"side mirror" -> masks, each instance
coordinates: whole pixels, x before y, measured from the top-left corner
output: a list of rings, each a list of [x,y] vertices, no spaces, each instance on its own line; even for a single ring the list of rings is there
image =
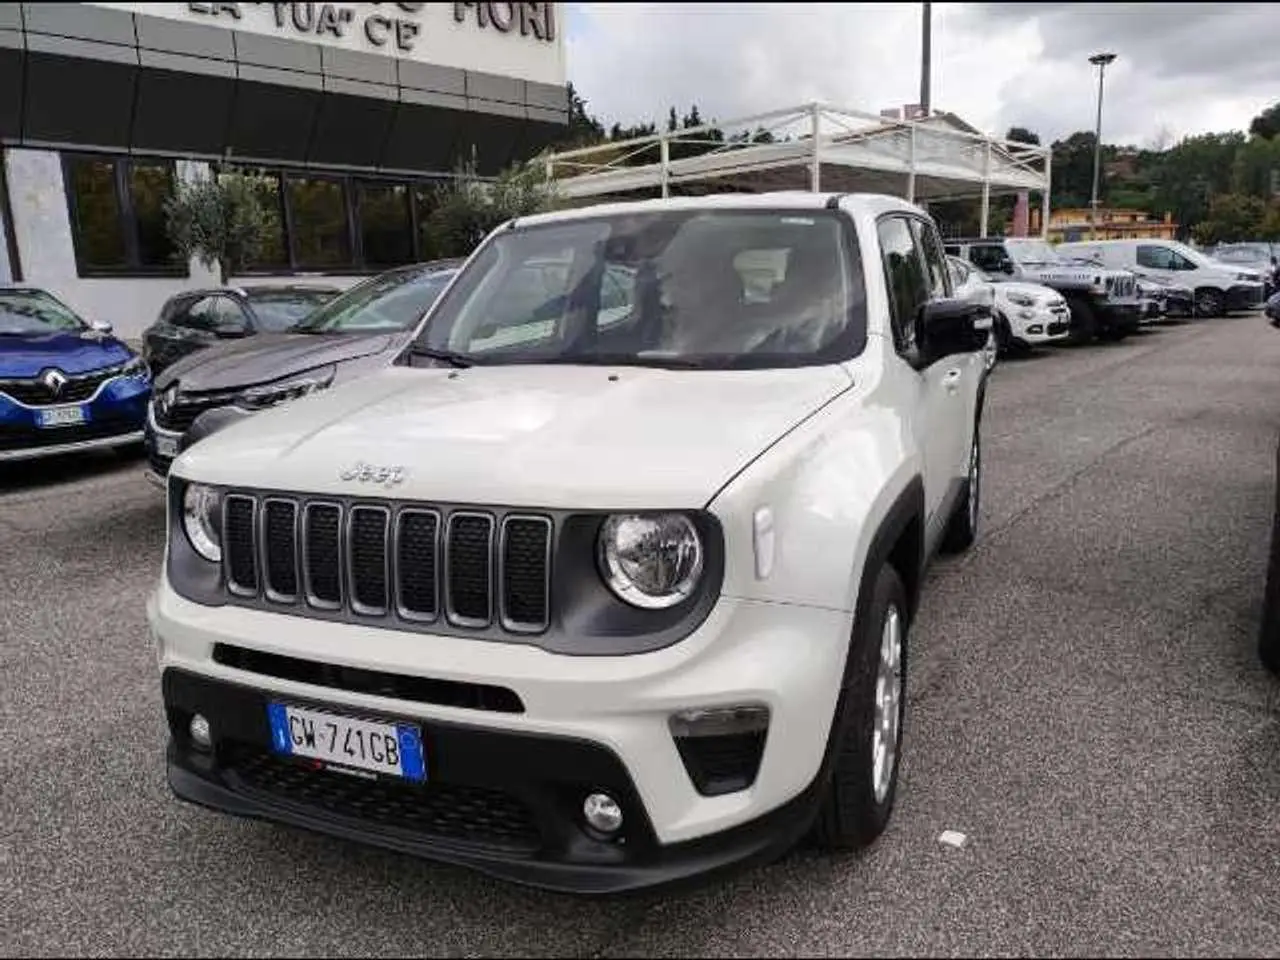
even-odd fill
[[[992,329],[992,315],[990,305],[980,301],[954,298],[931,301],[922,307],[917,322],[916,339],[920,365],[926,367],[939,360],[950,356],[981,351],[986,345]]]
[[[91,320],[89,326],[95,332],[105,335],[111,334],[113,330],[113,326],[110,322],[99,320]]]

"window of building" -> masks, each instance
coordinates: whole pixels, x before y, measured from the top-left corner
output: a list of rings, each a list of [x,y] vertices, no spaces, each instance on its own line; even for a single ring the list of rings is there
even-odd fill
[[[286,196],[290,212],[292,250],[296,266],[307,268],[338,268],[352,265],[348,209],[343,182],[338,179],[316,177],[288,176],[286,180]]]
[[[78,272],[81,276],[106,275],[187,275],[187,264],[177,259],[167,235],[163,205],[174,189],[175,174],[173,161],[70,155],[64,159],[64,176]]]
[[[384,184],[362,183],[357,185],[357,212],[360,228],[362,260],[368,267],[390,267],[409,263],[413,261],[414,232],[412,228],[408,187],[403,184]]]
[[[441,258],[430,219],[439,202],[439,182],[431,180],[365,179],[344,174],[325,174],[265,168],[221,167],[221,173],[237,173],[250,177],[261,198],[267,215],[267,229],[262,250],[244,269],[248,274],[274,274],[316,269],[332,273],[375,273],[392,267]]]

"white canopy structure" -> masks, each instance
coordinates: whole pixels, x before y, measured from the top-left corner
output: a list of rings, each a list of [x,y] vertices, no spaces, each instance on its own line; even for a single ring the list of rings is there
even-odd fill
[[[981,197],[981,231],[987,235],[991,196],[1029,191],[1041,194],[1041,231],[1049,222],[1050,149],[986,136],[950,113],[937,113],[919,120],[896,119],[816,102],[770,113],[544,155],[540,160],[566,199],[724,192],[758,192],[793,189],[893,194],[917,203]]]

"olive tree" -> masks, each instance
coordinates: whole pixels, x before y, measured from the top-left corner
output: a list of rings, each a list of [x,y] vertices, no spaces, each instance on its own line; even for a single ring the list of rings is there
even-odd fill
[[[436,190],[434,208],[427,220],[424,255],[433,258],[465,257],[495,228],[511,218],[556,209],[558,198],[554,182],[548,179],[542,167],[536,163],[508,168],[491,181],[480,178],[472,162],[460,168],[451,180]]]
[[[219,284],[225,284],[230,276],[259,255],[262,249],[268,216],[255,182],[245,175],[230,172],[180,183],[165,204],[166,230],[177,256],[185,260],[194,256],[211,271],[216,265]]]

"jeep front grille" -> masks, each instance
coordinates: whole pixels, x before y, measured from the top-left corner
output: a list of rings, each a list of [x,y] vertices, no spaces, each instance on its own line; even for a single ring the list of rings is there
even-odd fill
[[[1136,286],[1134,278],[1127,276],[1107,278],[1106,285],[1110,294],[1120,299],[1131,298],[1135,295],[1136,290]]]
[[[541,633],[550,624],[550,574],[553,524],[548,517],[518,513],[498,514],[472,509],[447,510],[414,504],[400,505],[360,501],[346,503],[234,492],[224,498],[223,533],[223,574],[231,597],[310,610],[349,614],[361,620],[429,623],[442,618],[451,626],[480,630],[497,624],[510,633]]]

